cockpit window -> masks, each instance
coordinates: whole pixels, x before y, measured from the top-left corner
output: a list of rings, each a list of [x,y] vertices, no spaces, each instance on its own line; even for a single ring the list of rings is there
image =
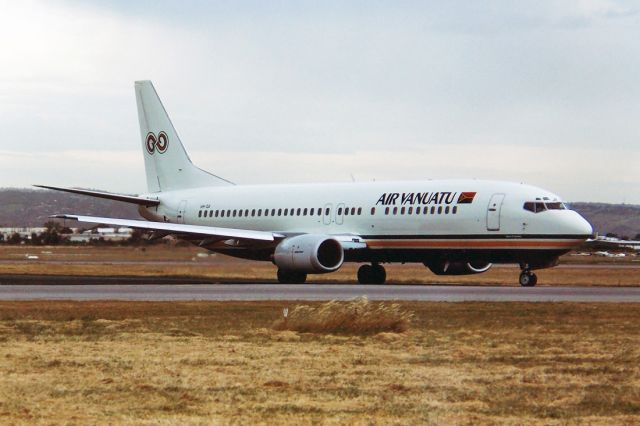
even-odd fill
[[[533,202],[525,202],[522,209],[535,213],[539,213],[548,210],[563,210],[567,207],[561,202],[548,202],[537,201]]]
[[[545,204],[548,210],[562,210],[566,209],[566,206],[561,202],[547,202]]]

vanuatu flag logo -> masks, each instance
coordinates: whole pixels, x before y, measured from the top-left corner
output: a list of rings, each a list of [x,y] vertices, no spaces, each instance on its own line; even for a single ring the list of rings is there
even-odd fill
[[[462,192],[458,198],[457,204],[471,204],[473,201],[476,194],[476,192]]]

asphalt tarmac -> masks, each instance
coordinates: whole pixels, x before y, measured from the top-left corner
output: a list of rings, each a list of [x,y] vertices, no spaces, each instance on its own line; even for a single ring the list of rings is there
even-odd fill
[[[372,300],[434,301],[449,302],[480,301],[493,302],[625,302],[640,303],[640,287],[559,287],[543,286],[531,288],[495,286],[389,285],[372,285],[318,284],[288,285],[269,283],[249,283],[217,284],[205,283],[200,280],[141,278],[110,277],[106,278],[76,277],[72,284],[64,277],[46,281],[49,277],[27,283],[20,280],[20,276],[0,276],[0,300],[119,300],[142,301],[228,301],[295,300],[317,301],[330,300],[349,300],[363,295]]]

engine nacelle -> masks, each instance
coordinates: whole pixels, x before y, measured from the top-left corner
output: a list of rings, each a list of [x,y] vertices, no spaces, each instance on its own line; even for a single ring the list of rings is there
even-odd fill
[[[280,242],[275,249],[273,261],[275,265],[284,270],[295,271],[307,273],[327,273],[335,271],[341,267],[344,261],[344,253],[343,248],[339,241],[326,235],[320,235],[306,234],[287,238]]]
[[[440,261],[442,262],[430,263],[424,263],[435,275],[466,275],[482,273],[487,271],[491,268],[492,264],[483,262],[456,262]]]

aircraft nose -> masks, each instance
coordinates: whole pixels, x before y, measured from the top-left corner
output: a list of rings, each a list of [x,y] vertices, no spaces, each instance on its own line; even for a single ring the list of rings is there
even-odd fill
[[[593,234],[593,228],[589,222],[583,217],[579,213],[573,212],[575,213],[574,217],[571,222],[572,234],[584,236],[586,238],[590,238]]]

